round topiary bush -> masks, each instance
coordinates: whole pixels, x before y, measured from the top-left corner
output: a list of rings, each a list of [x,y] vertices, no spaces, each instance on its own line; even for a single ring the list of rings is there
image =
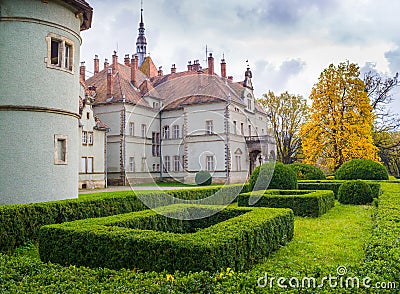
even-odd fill
[[[389,176],[387,171],[385,167],[381,164],[377,162],[371,160],[361,159],[354,159],[344,163],[336,172],[335,175],[335,179],[342,180],[355,180],[359,179],[366,180],[388,180]]]
[[[211,185],[212,181],[212,177],[209,171],[204,170],[200,170],[202,171],[197,172],[195,178],[195,182],[197,185],[204,186]]]
[[[250,191],[256,190],[271,189],[284,189],[286,190],[297,189],[297,180],[296,175],[292,169],[280,162],[274,163],[267,163],[262,165],[255,168],[250,177],[249,181],[249,185]]]
[[[327,178],[326,177],[322,170],[315,166],[309,164],[299,163],[294,163],[289,165],[289,166],[295,173],[298,180],[324,180]]]
[[[373,194],[370,186],[366,183],[360,180],[355,180],[349,181],[343,183],[340,187],[338,191],[338,199],[340,203],[345,204],[349,204],[362,205],[370,203],[373,201]]]

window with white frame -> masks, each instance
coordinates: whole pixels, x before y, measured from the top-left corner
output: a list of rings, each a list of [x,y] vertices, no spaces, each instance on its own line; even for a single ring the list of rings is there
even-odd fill
[[[141,127],[141,134],[142,138],[146,138],[147,134],[147,128],[146,124],[142,124]]]
[[[241,135],[244,135],[244,123],[241,123]]]
[[[206,156],[206,170],[209,171],[214,171],[215,168],[214,163],[214,156]]]
[[[89,145],[93,145],[93,134],[94,136],[93,132],[88,132],[87,136],[88,140],[87,140]]]
[[[252,134],[252,130],[251,125],[248,125],[248,136],[251,136]]]
[[[87,144],[87,131],[82,131],[82,144],[85,145]]]
[[[134,131],[134,122],[130,122],[129,125],[129,134],[130,136],[134,136],[135,132]]]
[[[241,155],[235,155],[236,171],[240,171],[242,170],[241,167]]]
[[[169,172],[170,170],[171,165],[170,160],[170,156],[164,156],[164,170],[165,172]]]
[[[173,125],[173,137],[174,139],[178,139],[180,134],[179,127],[179,125]]]
[[[152,155],[155,157],[159,157],[161,152],[160,137],[160,133],[158,132],[152,132]]]
[[[141,171],[144,172],[146,171],[146,157],[142,157],[141,166]]]
[[[234,127],[234,134],[237,134],[237,121],[233,121]]]
[[[52,33],[49,33],[46,38],[48,45],[48,52],[46,60],[47,67],[55,68],[64,70],[69,71],[73,71],[74,49],[74,45],[72,41],[60,35]]]
[[[129,157],[129,171],[131,172],[135,172],[135,162],[134,157]]]
[[[213,121],[211,120],[207,120],[206,123],[206,134],[213,134]]]
[[[169,139],[170,137],[170,128],[167,124],[167,126],[164,126],[163,129],[163,139]]]
[[[180,167],[181,163],[180,160],[180,156],[177,155],[173,157],[173,165],[174,169],[172,169],[176,172],[179,172],[180,171]]]
[[[84,174],[93,173],[94,171],[94,157],[82,157],[81,160],[81,173],[86,173]]]

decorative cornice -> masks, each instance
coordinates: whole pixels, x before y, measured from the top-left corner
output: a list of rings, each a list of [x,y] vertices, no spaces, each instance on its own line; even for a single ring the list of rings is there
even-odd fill
[[[75,113],[73,112],[55,108],[41,107],[37,106],[21,105],[22,106],[16,105],[0,105],[0,111],[21,111],[36,112],[40,112],[51,113],[69,116],[76,117],[74,118],[80,119],[80,117],[79,113]]]

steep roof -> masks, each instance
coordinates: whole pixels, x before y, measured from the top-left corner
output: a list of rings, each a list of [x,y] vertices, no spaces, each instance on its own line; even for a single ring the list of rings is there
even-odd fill
[[[81,31],[89,29],[91,26],[93,12],[93,8],[85,1],[83,0],[64,0],[62,1],[72,6],[78,10],[78,12],[81,12],[82,14],[81,18],[82,22],[80,29]]]
[[[154,77],[158,75],[158,71],[153,61],[150,56],[147,56],[144,60],[142,64],[139,69],[140,71],[150,78]]]
[[[90,87],[92,86],[96,87],[95,104],[116,102],[125,99],[126,102],[131,102],[131,103],[145,106],[149,106],[147,102],[143,99],[141,92],[135,89],[130,82],[131,78],[131,70],[130,66],[123,64],[118,63],[116,71],[113,77],[113,92],[111,98],[107,97],[107,69],[104,69],[98,73],[86,80],[86,85]],[[146,76],[142,72],[138,71],[136,77],[139,85],[146,80]]]

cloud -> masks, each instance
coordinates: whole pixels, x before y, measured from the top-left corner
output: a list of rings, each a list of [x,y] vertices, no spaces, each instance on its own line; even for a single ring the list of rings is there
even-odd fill
[[[265,81],[267,88],[272,91],[281,92],[285,91],[285,88],[290,80],[300,74],[304,69],[306,65],[305,61],[298,59],[292,59],[281,62],[281,64],[277,66],[264,60],[260,60],[256,62],[255,66],[255,70],[260,76],[256,79]]]
[[[400,47],[396,48],[396,49],[385,52],[385,57],[387,60],[389,64],[389,68],[390,68],[392,74],[394,74],[398,72],[400,72]]]

